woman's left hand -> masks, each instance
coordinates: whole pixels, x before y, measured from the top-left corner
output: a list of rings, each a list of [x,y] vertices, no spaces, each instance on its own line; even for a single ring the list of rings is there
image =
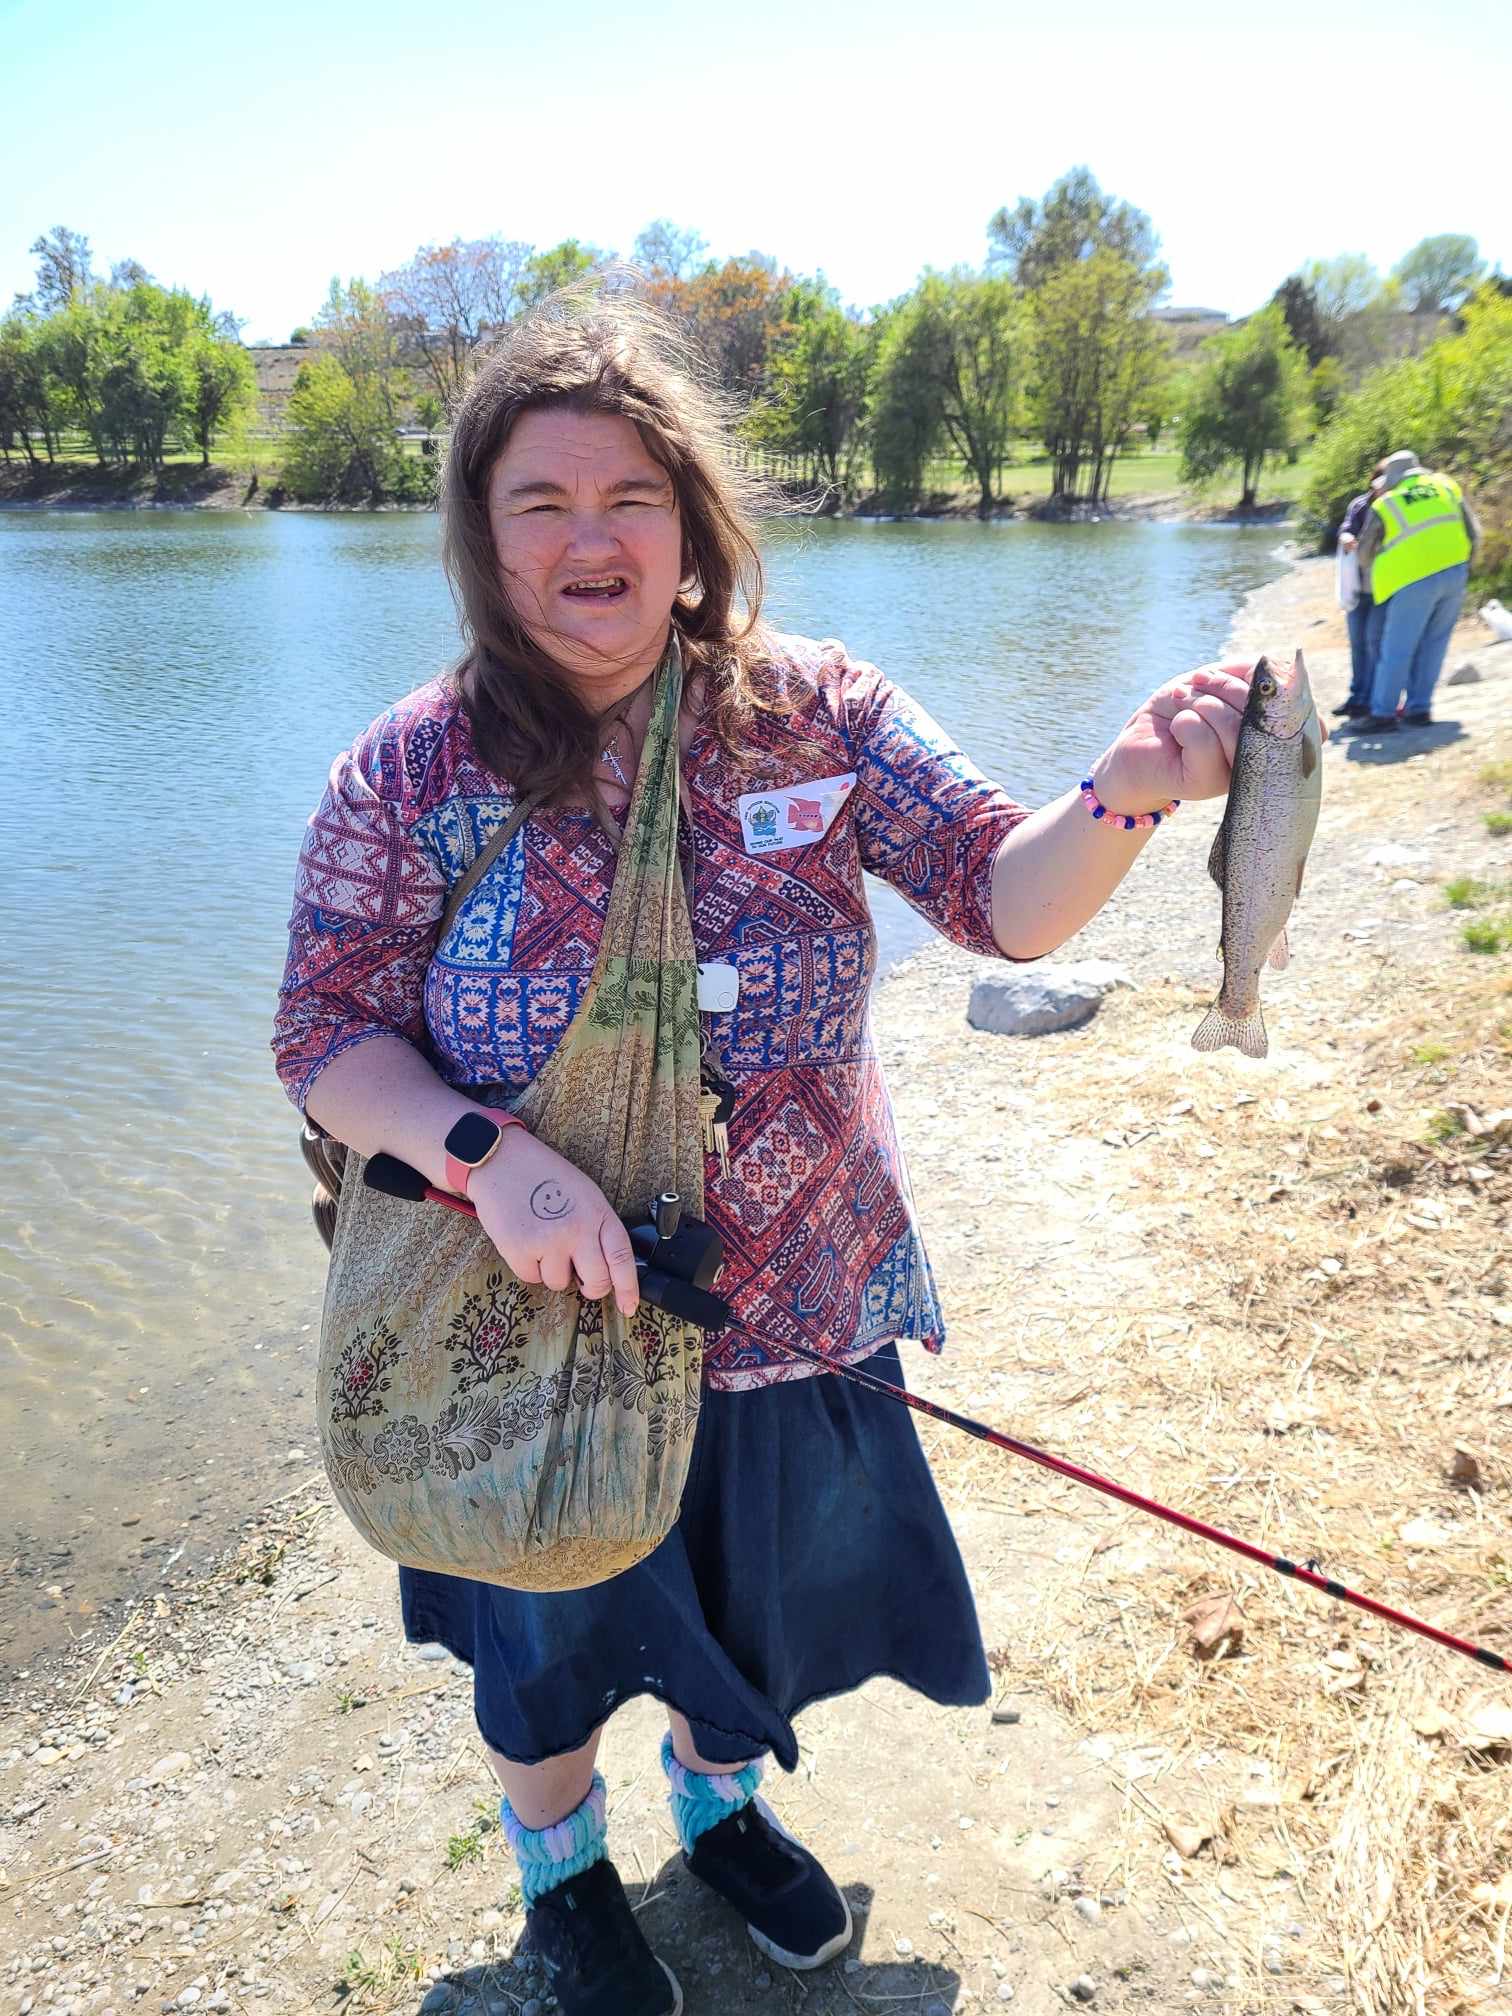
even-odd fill
[[[1093,788],[1102,804],[1115,813],[1137,814],[1161,809],[1173,799],[1187,801],[1223,796],[1227,792],[1252,672],[1249,664],[1204,667],[1164,685],[1139,708],[1092,771]]]

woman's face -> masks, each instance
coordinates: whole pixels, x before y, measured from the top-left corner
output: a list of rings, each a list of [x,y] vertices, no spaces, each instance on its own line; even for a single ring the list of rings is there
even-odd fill
[[[509,603],[537,645],[563,667],[590,705],[609,705],[634,688],[656,664],[666,644],[670,613],[683,573],[681,521],[673,485],[628,419],[553,408],[528,412],[517,422],[491,473],[487,499],[494,547]]]

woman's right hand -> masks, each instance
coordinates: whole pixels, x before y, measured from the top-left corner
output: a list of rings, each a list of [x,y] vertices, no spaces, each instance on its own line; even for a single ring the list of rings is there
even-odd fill
[[[631,1317],[639,1304],[638,1281],[628,1231],[596,1184],[567,1160],[520,1128],[508,1128],[494,1155],[470,1180],[468,1194],[482,1226],[519,1280],[559,1291],[577,1283],[585,1297],[598,1300],[612,1293],[623,1316]]]

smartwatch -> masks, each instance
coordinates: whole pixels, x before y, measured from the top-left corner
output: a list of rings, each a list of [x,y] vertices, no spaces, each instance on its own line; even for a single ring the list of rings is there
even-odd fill
[[[473,1110],[461,1116],[444,1138],[446,1186],[458,1195],[467,1196],[470,1176],[491,1160],[497,1151],[507,1128],[524,1126],[523,1122],[511,1114],[501,1112],[495,1115]]]

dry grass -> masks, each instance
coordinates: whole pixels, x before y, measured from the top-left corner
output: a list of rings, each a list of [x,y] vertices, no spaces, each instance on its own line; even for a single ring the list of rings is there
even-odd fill
[[[1019,1308],[1014,1432],[1275,1551],[1317,1562],[1347,1584],[1503,1653],[1512,1653],[1512,1542],[1504,1515],[1512,1434],[1512,1111],[1512,982],[1477,967],[1403,982],[1378,1018],[1350,1030],[1350,1068],[1278,1096],[1239,1068],[1193,1098],[1191,1061],[1169,1039],[1198,1004],[1182,990],[1152,990],[1119,1005],[1116,1038],[1089,1043],[1053,1090],[1057,1126],[1100,1137],[1121,1236],[1142,1220],[1144,1257],[1110,1264],[1091,1293]],[[1252,1915],[1257,1987],[1262,1939],[1302,1898],[1335,1945],[1331,1963],[1362,2011],[1512,2010],[1512,1979],[1503,1973],[1512,1885],[1512,1739],[1488,1742],[1472,1718],[1487,1705],[1512,1711],[1512,1681],[1098,1498],[1051,1486],[1048,1498],[1082,1540],[1055,1548],[1033,1630],[994,1659],[1006,1685],[1050,1694],[1130,1775],[1131,1829],[1119,1852],[1198,1900],[1205,1882]],[[970,1443],[939,1439],[932,1454],[956,1502],[1045,1507],[1044,1478]],[[1196,1659],[1186,1613],[1196,1599],[1225,1592],[1237,1597],[1244,1623],[1216,1658]],[[1161,1829],[1178,1801],[1210,1840],[1195,1858],[1178,1858]],[[972,1285],[981,1310],[1014,1308],[1012,1268],[995,1282],[977,1264]]]

